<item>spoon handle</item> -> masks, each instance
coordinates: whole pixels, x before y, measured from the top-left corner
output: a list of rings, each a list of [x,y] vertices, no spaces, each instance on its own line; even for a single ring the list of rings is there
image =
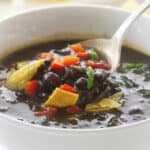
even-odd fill
[[[129,16],[127,20],[122,24],[115,34],[114,33],[113,39],[115,39],[120,42],[118,43],[120,47],[121,47],[124,37],[124,36],[126,32],[130,26],[136,19],[138,17],[144,12],[145,12],[146,9],[150,7],[150,0],[145,0],[141,5],[133,14]]]

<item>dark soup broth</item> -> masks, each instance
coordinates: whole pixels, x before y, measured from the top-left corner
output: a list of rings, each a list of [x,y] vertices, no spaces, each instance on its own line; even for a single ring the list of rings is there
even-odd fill
[[[57,42],[48,42],[50,43],[36,45],[19,50],[1,60],[0,67],[0,112],[16,118],[21,121],[25,121],[31,123],[50,127],[69,128],[101,128],[122,125],[146,119],[150,117],[150,58],[131,49],[124,47],[122,51],[122,55],[120,67],[118,69],[110,78],[109,75],[109,71],[111,66],[101,58],[93,48],[85,48],[79,43],[75,45],[76,41],[59,41]]]

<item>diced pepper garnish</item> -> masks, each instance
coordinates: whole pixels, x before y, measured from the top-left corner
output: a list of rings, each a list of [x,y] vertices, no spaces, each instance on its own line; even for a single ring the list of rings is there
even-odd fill
[[[53,107],[47,107],[46,110],[47,110],[52,114],[56,114],[57,112],[57,108]]]
[[[43,59],[52,59],[54,55],[52,52],[44,52],[40,54],[40,58]]]
[[[35,112],[35,115],[38,116],[42,116],[55,115],[57,112],[57,108],[53,107],[47,107],[45,108],[44,108],[40,110]]]
[[[47,106],[52,106],[60,108],[62,108],[75,105],[78,99],[79,95],[80,94],[77,94],[70,92],[64,90],[60,88],[56,88],[45,103],[44,105]]]
[[[95,74],[94,70],[90,67],[87,69],[87,77],[88,75],[87,84],[87,88],[90,89],[93,87],[94,78]]]
[[[109,64],[106,64],[102,62],[95,62],[91,60],[89,60],[88,62],[87,60],[87,65],[93,68],[101,68],[99,69],[109,70],[111,68]]]
[[[38,110],[40,111],[36,111],[34,114],[37,116],[46,116],[50,113],[45,110]]]
[[[76,54],[78,55],[77,56],[83,59],[88,59],[90,56],[88,52],[80,52]]]
[[[78,65],[80,63],[80,59],[77,57],[70,56],[66,56],[65,58],[64,56],[63,64],[66,66],[74,65]]]
[[[110,70],[110,68],[111,68],[109,64],[107,64],[99,62],[100,63],[96,63],[96,68],[98,68],[106,70]]]
[[[62,89],[73,93],[77,93],[77,89],[73,87],[68,84],[64,84],[59,87]]]
[[[90,60],[88,61],[87,62],[87,66],[89,66],[93,68],[96,68],[96,63],[94,61]]]
[[[73,44],[69,46],[73,51],[77,53],[80,52],[85,52],[85,48],[81,45],[83,44],[78,43],[77,44]]]
[[[65,68],[64,64],[63,64],[59,62],[54,62],[51,64],[51,68],[55,70],[63,70]]]
[[[33,81],[28,81],[26,84],[25,88],[25,92],[28,96],[33,97],[35,97],[37,93],[38,86],[38,82],[35,80],[31,80]]]
[[[81,110],[79,106],[75,105],[73,106],[71,106],[66,109],[66,111],[70,114],[76,114],[80,112]]]
[[[98,55],[97,54],[94,50],[90,50],[89,53],[91,59],[94,60],[98,59]]]

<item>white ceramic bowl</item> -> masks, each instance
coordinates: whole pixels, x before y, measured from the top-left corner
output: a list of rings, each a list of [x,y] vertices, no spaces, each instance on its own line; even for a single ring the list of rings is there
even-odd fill
[[[0,114],[0,142],[5,145],[9,146],[10,150],[101,150],[150,150],[150,119],[143,121],[118,127],[114,127],[102,129],[60,129],[48,127],[44,127],[30,124],[18,121],[14,118]],[[0,22],[0,52],[4,52],[8,49],[13,49],[14,47],[37,41],[41,39],[45,39],[55,34],[54,38],[65,38],[76,37],[73,33],[82,35],[87,34],[95,34],[100,35],[105,33],[112,35],[117,28],[121,23],[129,14],[129,13],[119,9],[101,6],[90,6],[86,5],[82,6],[76,5],[69,5],[67,6],[54,6],[54,7],[37,10],[33,10],[29,12],[23,12],[23,13],[6,19]],[[138,20],[131,28],[126,36],[126,40],[136,44],[150,51],[150,19],[145,17]],[[56,37],[56,33],[62,33],[69,33],[60,36],[59,34]]]

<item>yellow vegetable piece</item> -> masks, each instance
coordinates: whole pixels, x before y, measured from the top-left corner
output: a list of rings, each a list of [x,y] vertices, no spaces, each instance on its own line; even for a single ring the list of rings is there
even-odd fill
[[[18,70],[12,73],[8,78],[6,82],[6,86],[8,89],[15,90],[23,90],[25,88],[25,84],[33,78],[33,77],[36,73],[38,69],[44,62],[44,60],[40,59],[42,60],[34,61],[32,62],[26,65],[25,65]]]
[[[17,65],[17,69],[19,69],[23,67],[28,64],[29,64],[29,61],[20,61],[22,62],[18,62]],[[12,68],[9,72],[8,78],[9,77],[15,72],[16,72],[16,69]]]
[[[117,102],[122,98],[124,94],[122,93],[124,92],[119,92],[109,97],[111,99],[112,99]]]
[[[22,61],[17,63],[17,68],[19,69],[30,63],[29,61]]]
[[[96,112],[107,111],[118,108],[122,105],[119,103],[119,100],[123,97],[123,93],[121,92],[119,92],[117,93],[112,96],[108,98],[105,98],[97,102],[89,104],[86,105],[85,110],[87,112]]]
[[[62,108],[70,106],[75,105],[78,99],[79,95],[79,94],[72,93],[61,89],[60,88],[56,88],[52,94],[51,94],[49,98],[45,103],[44,105],[47,106],[52,106]]]

